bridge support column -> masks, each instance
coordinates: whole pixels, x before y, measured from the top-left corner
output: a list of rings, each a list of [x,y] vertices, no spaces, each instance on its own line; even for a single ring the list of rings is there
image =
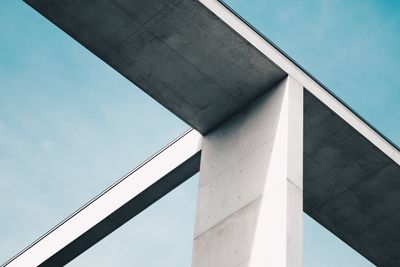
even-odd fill
[[[245,109],[204,137],[202,147],[199,189],[194,242],[192,267],[287,267],[302,267],[303,228],[302,230],[303,194],[303,87],[291,77],[287,77],[265,94],[257,99]]]

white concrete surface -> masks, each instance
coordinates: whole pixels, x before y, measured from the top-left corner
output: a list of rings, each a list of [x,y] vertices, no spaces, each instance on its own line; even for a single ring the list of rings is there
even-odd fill
[[[292,78],[288,77],[237,115],[203,138],[198,201],[192,267],[225,267],[248,266],[256,267],[269,266],[302,266],[302,174],[303,138],[302,134],[303,120],[303,87]]]
[[[205,6],[235,31],[283,70],[290,76],[294,78],[302,84],[305,88],[336,113],[344,120],[376,146],[398,164],[400,164],[400,152],[390,143],[386,140],[378,133],[355,114],[336,98],[332,95],[312,77],[298,66],[290,59],[266,40],[243,21],[229,10],[218,0],[198,0]]]
[[[125,177],[113,185],[101,194],[57,226],[44,236],[10,261],[6,265],[12,267],[19,267],[36,266],[40,265],[57,253],[61,251],[69,244],[73,242],[92,229],[101,222],[105,220],[114,213],[119,211],[125,204],[135,199],[139,194],[143,193],[149,188],[160,180],[164,179],[173,171],[186,162],[200,151],[201,147],[201,140],[202,136],[195,130],[191,130],[134,170]],[[106,223],[106,228],[118,228],[124,221],[126,214],[119,214]],[[48,266],[63,266],[64,263],[54,262]],[[87,240],[83,239],[77,247],[83,247]],[[163,190],[158,188],[160,194]],[[198,165],[194,171],[196,174]],[[63,258],[68,257],[68,255],[64,255]]]

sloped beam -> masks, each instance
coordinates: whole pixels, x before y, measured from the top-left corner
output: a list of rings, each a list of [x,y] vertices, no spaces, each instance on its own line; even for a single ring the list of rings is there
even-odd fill
[[[4,266],[15,267],[38,266],[63,266],[78,256],[106,236],[178,186],[199,171],[201,142],[201,135],[196,130],[191,130],[180,137],[110,187],[24,250],[7,262]]]
[[[308,91],[368,140],[381,150],[385,154],[398,164],[400,164],[400,150],[389,140],[347,105],[337,97],[325,86],[264,36],[236,14],[221,0],[199,0],[204,6],[223,21],[227,26],[231,28],[269,59],[273,62],[288,75],[300,82],[304,87]],[[341,75],[339,73],[333,75]]]
[[[81,1],[71,0],[24,0],[30,5],[116,70],[192,127],[205,134],[284,78],[286,74],[270,60],[262,54],[199,2],[194,0],[90,0]]]

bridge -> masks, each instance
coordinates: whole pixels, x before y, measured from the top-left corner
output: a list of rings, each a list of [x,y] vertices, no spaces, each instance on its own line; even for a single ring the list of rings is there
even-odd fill
[[[400,225],[400,150],[298,64],[220,1],[214,0],[26,0],[27,3],[193,128],[121,179],[7,262],[5,266],[63,266],[199,171],[200,175],[192,267],[251,266],[302,266],[302,246],[303,242],[302,215],[303,211],[377,266],[397,266],[400,261],[400,234],[397,230]]]

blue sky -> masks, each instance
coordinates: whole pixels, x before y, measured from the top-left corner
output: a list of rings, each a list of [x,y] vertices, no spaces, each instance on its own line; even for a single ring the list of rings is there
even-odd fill
[[[186,129],[186,125],[85,49],[21,1],[2,0],[0,7],[0,198],[0,262],[4,261],[24,247]],[[400,2],[359,0],[349,1],[303,1],[285,0],[281,1],[257,0],[250,1],[229,0],[229,4],[268,37],[394,142],[400,145],[400,107],[398,103],[400,99]],[[193,178],[71,263],[70,266],[190,266],[197,183],[197,177]],[[305,215],[305,267],[334,267],[339,266],[364,267],[373,266]]]

